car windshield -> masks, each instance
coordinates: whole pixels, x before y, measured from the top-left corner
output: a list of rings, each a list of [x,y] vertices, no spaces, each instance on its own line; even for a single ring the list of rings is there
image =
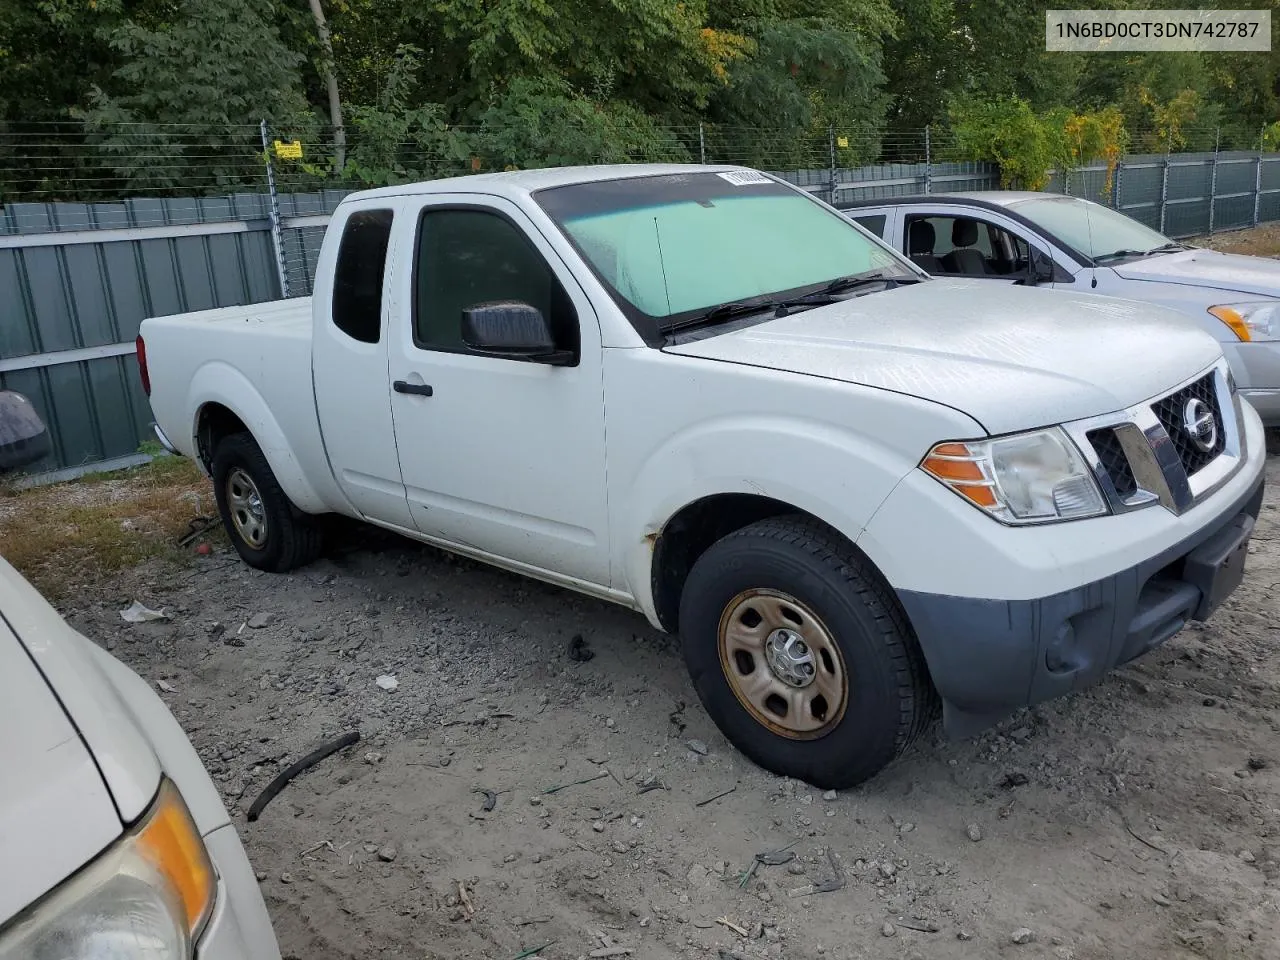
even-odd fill
[[[919,277],[887,248],[805,194],[750,170],[639,177],[579,184],[539,191],[534,198],[569,238],[642,335],[650,340],[716,312],[719,319],[733,314],[723,306],[817,293],[835,281],[860,274],[882,274],[891,286],[896,278],[915,280]]]
[[[1078,198],[1048,197],[1017,202],[1011,209],[1080,253],[1094,260],[1106,260],[1116,257],[1141,255],[1175,245],[1173,241],[1130,217],[1104,206]]]

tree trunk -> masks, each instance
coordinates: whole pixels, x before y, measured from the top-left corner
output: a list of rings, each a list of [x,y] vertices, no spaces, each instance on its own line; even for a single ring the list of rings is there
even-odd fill
[[[327,90],[331,123],[334,129],[334,172],[341,172],[345,166],[346,140],[342,112],[342,106],[336,73],[331,40],[326,18],[321,5],[321,0],[308,0],[316,24],[318,37],[321,45],[323,58],[320,68]]]

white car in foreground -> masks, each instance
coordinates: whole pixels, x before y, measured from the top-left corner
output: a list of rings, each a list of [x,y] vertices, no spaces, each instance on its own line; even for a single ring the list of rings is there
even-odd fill
[[[1219,341],[1231,366],[1241,395],[1248,399],[1268,426],[1280,426],[1280,262],[1269,258],[1216,252],[1172,240],[1118,211],[1079,198],[1036,192],[985,191],[959,194],[939,194],[860,201],[844,207],[848,216],[899,250],[932,275],[973,278],[993,283],[1020,283],[1135,300],[1175,309]]]
[[[253,871],[219,795],[185,734],[159,697],[133,672],[71,628],[11,566],[0,559],[0,960],[190,960],[279,960],[279,951]],[[31,422],[30,407],[17,395],[0,392],[0,469],[40,455],[35,437],[6,435],[5,425]]]

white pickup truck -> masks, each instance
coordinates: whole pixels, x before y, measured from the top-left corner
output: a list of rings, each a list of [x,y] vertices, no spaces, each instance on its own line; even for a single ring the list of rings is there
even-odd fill
[[[1099,297],[931,278],[833,209],[792,186],[749,169],[693,166],[605,166],[483,175],[356,193],[340,204],[326,233],[312,298],[149,319],[142,324],[138,355],[162,439],[209,470],[231,540],[248,564],[280,572],[312,560],[321,548],[317,514],[344,513],[464,555],[640,610],[656,627],[680,633],[693,684],[728,739],[764,767],[826,787],[862,782],[902,752],[941,707],[949,730],[965,734],[1025,705],[1080,688],[1209,614],[1238,584],[1263,489],[1264,435],[1257,413],[1239,399],[1218,343],[1159,308]]]

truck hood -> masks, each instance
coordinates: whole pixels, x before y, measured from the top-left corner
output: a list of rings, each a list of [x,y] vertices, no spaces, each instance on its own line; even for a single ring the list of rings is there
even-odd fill
[[[1272,297],[1280,297],[1280,262],[1268,258],[1225,253],[1203,249],[1193,249],[1117,265],[1113,268],[1119,276],[1132,280],[1155,281]]]
[[[0,926],[96,856],[122,833],[122,823],[90,753],[47,682],[4,618],[0,616],[0,735],[0,864],[7,865],[0,879]]]
[[[950,406],[978,420],[992,435],[1080,419],[1122,409],[1167,390],[1218,360],[1221,346],[1174,311],[1141,303],[1081,294],[992,284],[979,280],[933,280],[841,302],[667,348],[669,353],[829,378],[902,393]]]

